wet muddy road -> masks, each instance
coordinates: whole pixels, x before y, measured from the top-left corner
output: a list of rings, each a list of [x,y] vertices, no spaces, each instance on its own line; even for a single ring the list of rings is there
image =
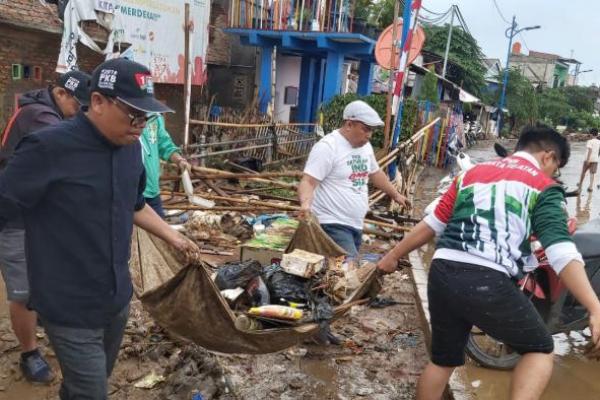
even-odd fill
[[[572,332],[570,336],[562,335],[555,335],[555,342],[556,352],[554,373],[550,384],[542,400],[577,400],[600,399],[600,363],[588,360],[579,352],[578,347],[585,343],[585,339],[579,332]],[[468,392],[472,393],[471,399],[484,400],[494,400],[507,399],[511,373],[482,368],[469,361],[467,366],[459,372]],[[591,219],[600,217],[600,191],[595,187],[593,193],[588,193],[589,175],[584,182],[582,194],[579,198],[569,198],[567,202],[570,215],[576,215],[579,224],[583,224]],[[579,179],[582,164],[585,153],[585,143],[573,143],[570,162],[561,172],[561,178],[570,190],[575,189]],[[475,162],[492,159],[495,154],[490,144],[480,144],[468,152]],[[428,181],[423,184],[423,199],[434,196],[432,182],[439,177],[439,171],[427,171],[424,177]],[[428,262],[432,253],[432,245],[421,255]],[[600,183],[597,176],[595,185]],[[506,143],[509,147],[512,143]]]

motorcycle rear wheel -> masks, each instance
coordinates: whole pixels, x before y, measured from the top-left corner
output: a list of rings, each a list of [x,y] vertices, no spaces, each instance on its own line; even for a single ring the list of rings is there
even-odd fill
[[[521,356],[508,346],[496,340],[474,327],[469,337],[466,348],[467,355],[481,366],[488,368],[502,370],[512,370],[519,361]]]

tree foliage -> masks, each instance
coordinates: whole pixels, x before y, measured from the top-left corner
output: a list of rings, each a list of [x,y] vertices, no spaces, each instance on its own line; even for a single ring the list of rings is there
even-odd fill
[[[437,76],[433,72],[431,68],[424,77],[422,90],[419,95],[419,100],[426,100],[431,102],[435,104],[439,104],[438,84],[438,80]]]
[[[331,101],[326,104],[321,106],[321,111],[323,119],[323,128],[326,134],[342,126],[343,120],[343,111],[347,104],[356,100],[363,100],[372,107],[379,114],[382,119],[386,118],[387,96],[384,94],[375,94],[361,97],[354,93],[350,93],[342,95],[337,95]],[[412,135],[416,127],[417,117],[417,104],[414,99],[408,98],[404,100],[404,109],[402,121],[402,131],[400,135],[401,139],[409,137]],[[383,128],[378,128],[373,133],[371,140],[371,144],[376,148],[382,148],[384,141]]]
[[[523,76],[518,69],[510,68],[509,73],[504,106],[509,110],[511,118],[511,129],[518,128],[524,125],[535,123],[539,117],[538,99],[534,88],[530,80]],[[494,104],[499,105],[502,87],[497,90],[492,97]],[[499,83],[503,81],[503,70],[497,77]]]
[[[449,52],[446,78],[460,85],[467,91],[479,96],[482,92],[485,86],[485,78],[486,68],[483,62],[484,55],[475,38],[461,28],[455,26],[453,29],[451,42]],[[425,25],[424,28],[426,36],[426,40],[424,46],[425,50],[432,52],[442,57],[444,56],[449,28],[449,25],[440,26],[430,25]]]
[[[538,121],[551,125],[565,125],[571,129],[587,129],[600,126],[600,119],[594,113],[594,106],[598,94],[597,89],[584,87],[534,88],[531,82],[516,69],[510,69],[506,93],[505,107],[509,110],[511,118],[511,130],[518,129],[524,125],[534,123]],[[498,105],[502,88],[501,87],[484,100],[492,104]],[[502,83],[503,71],[497,78]]]

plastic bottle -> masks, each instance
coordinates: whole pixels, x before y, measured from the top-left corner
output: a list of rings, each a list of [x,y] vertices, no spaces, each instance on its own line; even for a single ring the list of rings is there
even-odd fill
[[[239,315],[236,319],[235,321],[235,325],[237,329],[244,331],[254,331],[262,329],[262,324],[258,321],[245,315]]]
[[[256,307],[250,308],[248,312],[249,314],[268,318],[290,320],[297,320],[301,319],[304,311],[290,307],[278,305],[265,305],[267,306]]]
[[[191,400],[204,400],[204,399],[202,395],[199,390],[192,390],[191,395]]]

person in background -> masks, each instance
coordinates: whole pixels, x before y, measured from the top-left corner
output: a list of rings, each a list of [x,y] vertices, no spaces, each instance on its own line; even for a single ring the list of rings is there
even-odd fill
[[[541,242],[551,266],[569,291],[588,312],[594,355],[600,351],[600,303],[585,272],[583,260],[568,231],[564,191],[552,178],[558,169],[568,162],[570,150],[567,140],[549,127],[529,127],[523,131],[512,156],[500,160],[481,163],[456,177],[451,187],[442,197],[434,212],[413,228],[377,265],[382,272],[389,273],[396,271],[398,260],[439,236],[429,273],[428,297],[432,331],[431,360],[420,377],[417,387],[417,400],[440,400],[454,368],[465,364],[464,351],[473,325],[523,356],[513,372],[509,399],[540,399],[552,375],[554,342],[548,328],[528,297],[516,283],[523,274],[523,267],[532,255],[530,240],[532,233]]]
[[[351,72],[348,76],[347,87],[346,93],[357,93],[358,84],[356,75],[352,73]]]
[[[592,127],[591,131],[592,139],[588,140],[586,144],[586,154],[583,165],[580,180],[578,185],[578,189],[581,190],[584,179],[587,172],[589,171],[590,175],[590,183],[587,191],[592,193],[595,179],[595,175],[597,172],[600,155],[600,138],[598,135],[598,129]]]
[[[191,166],[185,158],[181,156],[179,148],[173,142],[168,132],[165,128],[165,124],[164,117],[159,114],[148,121],[140,139],[143,155],[143,161],[147,177],[144,195],[147,204],[152,207],[161,218],[165,218],[165,216],[160,195],[160,187],[159,183],[161,171],[160,160],[170,161],[176,164],[181,171],[190,170]]]
[[[53,380],[54,375],[48,363],[38,349],[36,337],[37,314],[26,307],[30,297],[25,252],[25,226],[22,218],[18,212],[15,217],[9,220],[0,234],[0,269],[5,283],[12,327],[21,347],[20,368],[25,378],[31,383],[48,383]],[[80,71],[71,71],[59,77],[55,84],[47,88],[27,92],[18,99],[18,108],[9,121],[0,140],[0,171],[5,168],[17,145],[24,137],[42,128],[54,125],[75,115],[82,105],[87,105],[89,100],[88,84],[90,76]]]
[[[361,244],[364,219],[369,207],[368,196],[368,183],[370,182],[403,207],[410,207],[408,200],[398,192],[378,165],[372,146],[369,141],[375,128],[385,125],[377,112],[366,103],[360,100],[349,103],[343,111],[343,123],[342,127],[330,133],[313,146],[308,158],[298,190],[301,207],[300,216],[306,218],[312,211],[326,233],[352,257],[357,257]]]
[[[28,135],[18,145],[12,158],[0,176],[0,230],[14,214],[21,212],[24,216],[26,236],[26,255],[31,291],[29,305],[38,313],[60,365],[63,380],[59,393],[61,400],[89,399],[107,400],[108,380],[118,355],[128,317],[133,288],[128,265],[133,224],[161,238],[191,260],[198,258],[198,247],[174,230],[146,204],[143,195],[146,179],[139,139],[150,115],[172,111],[155,99],[150,71],[142,65],[122,58],[105,61],[95,69],[91,78],[89,107],[72,118]]]

